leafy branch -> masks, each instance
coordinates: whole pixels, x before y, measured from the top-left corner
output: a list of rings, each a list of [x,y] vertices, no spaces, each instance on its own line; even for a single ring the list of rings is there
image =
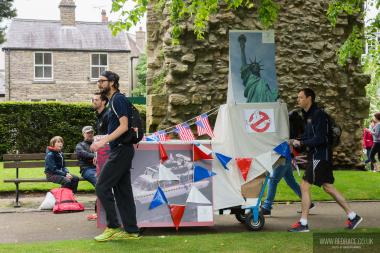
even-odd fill
[[[179,0],[174,0],[168,1],[160,0],[155,2],[156,9],[167,7],[170,12],[170,20],[172,28],[171,34],[173,44],[178,44],[182,33],[181,22],[190,18],[192,20],[194,27],[194,33],[197,39],[202,40],[207,30],[207,24],[211,15],[217,14],[219,8],[219,4],[225,4],[229,10],[235,10],[240,7],[251,9],[255,6],[251,0],[210,0],[206,1],[202,0],[191,0],[187,1]],[[110,24],[111,31],[115,35],[122,30],[127,30],[138,23],[139,20],[144,16],[148,6],[149,0],[133,0],[135,6],[130,10],[125,10],[124,7],[127,0],[114,0],[112,6],[112,12],[120,13],[118,20]],[[257,3],[259,19],[265,28],[268,28],[276,22],[279,9],[279,5],[272,0],[260,0],[258,4]]]

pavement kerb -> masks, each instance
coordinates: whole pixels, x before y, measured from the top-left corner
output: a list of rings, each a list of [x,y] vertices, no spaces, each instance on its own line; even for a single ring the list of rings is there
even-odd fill
[[[16,208],[11,206],[11,203],[14,202],[14,199],[9,198],[1,200],[3,202],[8,201],[8,204],[5,206],[0,204],[0,214],[13,213],[17,213],[40,212],[51,212],[51,210],[42,210],[38,209],[38,208],[44,197],[25,197],[20,200],[20,202],[27,202],[29,207],[20,207]],[[85,210],[94,210],[95,195],[87,194],[77,194],[77,200],[85,205]],[[300,204],[300,201],[279,201],[274,203],[274,205],[285,205]],[[347,203],[365,203],[372,202],[370,203],[380,202],[380,200],[348,200]],[[314,201],[318,206],[318,203],[336,203],[332,199],[327,201]],[[87,199],[84,201],[80,201],[83,195],[87,196]],[[89,197],[92,200],[88,200]]]

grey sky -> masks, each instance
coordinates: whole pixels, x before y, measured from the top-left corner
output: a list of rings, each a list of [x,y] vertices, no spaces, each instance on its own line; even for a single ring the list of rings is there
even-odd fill
[[[56,20],[60,20],[60,14],[58,6],[61,0],[14,0],[13,5],[17,11],[17,18],[28,19]],[[112,5],[112,0],[74,0],[76,5],[76,20],[80,21],[101,22],[101,10],[105,9],[110,21],[116,20],[118,16],[110,12]],[[132,28],[129,32],[134,33],[140,26],[144,30],[146,30],[146,22],[144,18],[137,26]],[[4,68],[4,56],[2,51],[0,49],[0,70]],[[129,0],[127,4],[128,7],[132,7],[132,1]],[[10,19],[4,22],[7,26],[10,22]]]
[[[34,19],[59,20],[60,16],[58,6],[61,0],[14,0],[14,6],[17,10],[17,18]],[[74,0],[76,5],[76,20],[80,21],[84,21],[101,22],[101,10],[105,9],[110,20],[116,20],[117,16],[113,13],[111,14],[110,12],[112,4],[112,0]],[[145,19],[137,27],[141,26],[145,31]],[[132,6],[132,1],[128,1],[128,6]],[[135,28],[130,31],[133,31],[137,28]]]

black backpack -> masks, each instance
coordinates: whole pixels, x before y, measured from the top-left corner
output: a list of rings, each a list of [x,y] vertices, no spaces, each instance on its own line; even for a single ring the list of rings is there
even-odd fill
[[[342,133],[342,129],[336,122],[333,117],[324,110],[323,110],[327,117],[328,123],[328,140],[330,147],[334,148],[338,146],[340,143],[340,138]]]
[[[144,129],[141,118],[140,114],[136,107],[126,98],[128,102],[128,106],[130,106],[131,116],[131,117],[127,119],[130,121],[130,126],[127,132],[123,134],[122,144],[126,144],[131,144],[129,143],[135,144],[139,143],[142,139],[144,135]],[[111,108],[114,113],[118,118],[118,115],[115,110],[112,103],[111,104]]]

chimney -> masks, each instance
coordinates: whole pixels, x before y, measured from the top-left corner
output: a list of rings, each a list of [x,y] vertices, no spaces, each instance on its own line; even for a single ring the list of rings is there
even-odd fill
[[[106,15],[106,11],[103,9],[102,8],[101,14],[102,18],[101,16],[101,22],[106,23],[108,23],[108,17]]]
[[[75,10],[76,6],[73,0],[61,0],[60,5],[59,3],[60,13],[61,22],[62,26],[75,26]]]
[[[144,50],[145,44],[146,39],[145,38],[146,32],[144,31],[142,31],[142,27],[140,27],[138,31],[135,32],[136,38],[136,44],[140,49]]]

